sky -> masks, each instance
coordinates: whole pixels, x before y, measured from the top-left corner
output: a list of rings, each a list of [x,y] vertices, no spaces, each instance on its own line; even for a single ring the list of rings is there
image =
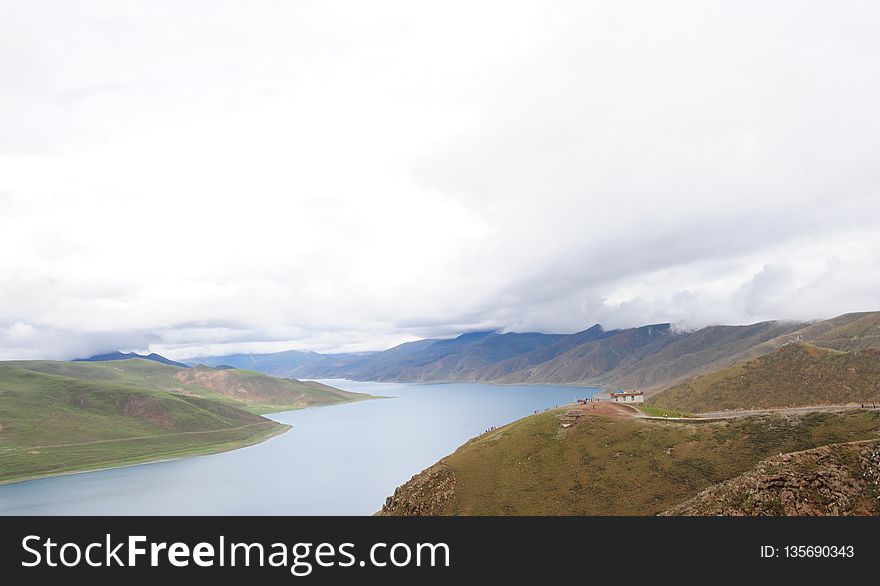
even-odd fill
[[[609,329],[669,321],[684,329],[776,319],[805,320],[880,308],[880,2],[759,1],[383,2],[0,0],[0,359],[68,359],[116,349],[159,352],[173,358],[300,349],[328,352],[374,350],[422,337],[446,337],[473,330],[575,332],[599,322]]]

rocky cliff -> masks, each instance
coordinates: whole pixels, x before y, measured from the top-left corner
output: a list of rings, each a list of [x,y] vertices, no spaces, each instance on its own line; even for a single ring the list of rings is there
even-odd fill
[[[379,514],[391,516],[434,516],[443,514],[451,500],[455,498],[455,477],[453,472],[444,462],[440,461],[411,478],[407,483],[397,488],[392,496],[388,497]]]
[[[663,515],[714,515],[737,516],[761,515],[772,516],[863,515],[880,515],[880,441],[872,441],[830,445],[799,452],[784,454],[765,460],[746,473],[706,489],[691,499],[667,511]]]

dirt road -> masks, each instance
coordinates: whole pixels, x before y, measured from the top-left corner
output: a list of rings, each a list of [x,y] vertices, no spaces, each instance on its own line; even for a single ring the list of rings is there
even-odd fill
[[[733,410],[699,413],[697,416],[707,418],[734,418],[773,413],[792,414],[806,414],[814,412],[840,412],[850,410],[862,409],[861,404],[848,404],[844,405],[823,405],[799,407],[758,409],[748,410]],[[864,408],[877,411],[880,410],[880,406],[872,407],[866,404]]]

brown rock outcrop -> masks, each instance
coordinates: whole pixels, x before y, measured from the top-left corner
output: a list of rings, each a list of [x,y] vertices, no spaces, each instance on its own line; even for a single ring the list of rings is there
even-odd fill
[[[444,462],[440,461],[411,478],[408,482],[397,488],[392,496],[388,497],[379,514],[391,516],[432,516],[448,514],[448,506],[455,497],[455,476],[453,472]]]
[[[723,515],[727,516],[774,515],[799,516],[835,515],[880,515],[880,441],[834,444],[800,452],[784,454],[765,460],[746,473],[711,487],[685,502],[663,513],[663,515]]]

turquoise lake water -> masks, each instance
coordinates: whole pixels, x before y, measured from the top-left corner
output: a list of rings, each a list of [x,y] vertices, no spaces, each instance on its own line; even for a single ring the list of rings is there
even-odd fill
[[[397,486],[491,426],[500,426],[535,412],[594,394],[598,389],[557,386],[501,386],[465,383],[431,384],[371,383],[336,380],[321,381],[347,390],[391,397],[342,405],[272,414],[271,418],[294,426],[291,430],[264,443],[226,453],[28,481],[0,487],[0,515],[368,515],[378,510]]]

